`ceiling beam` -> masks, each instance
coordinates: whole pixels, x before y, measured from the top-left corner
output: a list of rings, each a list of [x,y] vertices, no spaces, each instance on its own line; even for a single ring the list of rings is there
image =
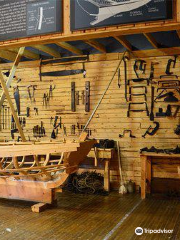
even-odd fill
[[[133,51],[132,53],[132,57],[139,58],[154,57],[169,56],[180,55],[180,47],[173,47],[169,48],[162,48],[146,50],[141,50]]]
[[[144,23],[138,24],[129,24],[111,28],[112,27],[108,27],[102,31],[102,29],[96,29],[96,31],[79,31],[67,34],[66,35],[61,33],[59,34],[48,34],[48,35],[32,37],[28,39],[26,38],[18,39],[15,41],[5,41],[1,44],[0,45],[0,49],[6,49],[14,47],[30,46],[40,44],[46,44],[55,43],[61,41],[65,42],[68,41],[86,40],[93,39],[104,38],[112,36],[113,37],[123,35],[138,34],[158,32],[167,31],[180,30],[180,26],[179,22],[165,21],[167,22],[161,21],[155,23],[149,24]]]
[[[6,59],[6,60],[10,61],[14,61],[16,57],[17,54],[6,50],[0,50],[0,58]]]
[[[33,52],[28,50],[25,50],[23,54],[23,56],[29,59],[37,60],[41,58],[40,57],[39,54]],[[15,48],[11,49],[7,49],[11,52],[18,53],[19,49],[18,48]]]
[[[116,36],[118,37],[114,37],[120,44],[124,46],[127,50],[132,51],[133,48],[129,41],[123,36]]]
[[[93,39],[84,41],[86,43],[96,49],[101,52],[106,53],[106,49],[104,45]]]
[[[56,50],[50,47],[43,45],[33,45],[32,47],[48,54],[56,58],[60,58],[61,57],[60,53]]]
[[[83,55],[83,51],[72,45],[66,42],[57,42],[56,44],[62,48],[63,48],[75,54],[79,55]]]
[[[161,46],[160,45],[150,33],[144,33],[144,35],[146,38],[155,49],[157,49]]]

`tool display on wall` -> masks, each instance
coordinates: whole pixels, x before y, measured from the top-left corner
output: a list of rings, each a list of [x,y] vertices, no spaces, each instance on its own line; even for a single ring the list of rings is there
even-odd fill
[[[178,78],[178,76],[173,74],[172,68],[173,69],[175,69],[178,56],[176,55],[175,54],[174,59],[169,59],[167,64],[165,74],[167,75],[161,75],[160,78],[166,77],[170,77],[174,76],[174,77]]]
[[[148,129],[146,131],[142,136],[144,138],[147,136],[145,135],[154,136],[156,134],[160,127],[160,126],[159,122],[153,122],[155,125],[154,129],[151,124]]]

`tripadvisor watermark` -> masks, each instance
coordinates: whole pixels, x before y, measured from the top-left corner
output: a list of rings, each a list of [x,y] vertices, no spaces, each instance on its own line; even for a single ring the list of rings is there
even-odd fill
[[[155,230],[144,228],[144,229],[140,227],[137,227],[135,230],[136,235],[142,235],[143,233],[145,234],[149,233],[147,234],[154,234],[152,233],[159,234],[165,234],[163,233],[168,234],[172,234],[173,232],[173,230],[163,229],[153,229]]]

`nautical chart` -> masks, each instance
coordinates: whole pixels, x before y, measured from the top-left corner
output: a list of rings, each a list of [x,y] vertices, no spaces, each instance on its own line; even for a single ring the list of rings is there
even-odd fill
[[[71,26],[72,30],[98,27],[112,25],[116,25],[121,24],[138,22],[159,20],[171,18],[172,12],[172,4],[173,0],[172,1],[166,0],[71,0]]]

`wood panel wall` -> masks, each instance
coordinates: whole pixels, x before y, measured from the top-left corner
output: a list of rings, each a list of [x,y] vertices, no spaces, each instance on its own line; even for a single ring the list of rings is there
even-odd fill
[[[76,137],[71,135],[71,125],[77,124],[84,125],[88,119],[92,111],[98,102],[102,94],[110,80],[123,54],[118,54],[95,55],[90,56],[90,60],[84,64],[87,71],[86,78],[83,78],[83,74],[63,77],[42,77],[42,83],[39,78],[39,61],[21,63],[16,73],[16,77],[13,82],[10,93],[13,99],[13,87],[19,85],[21,100],[21,112],[26,114],[26,107],[31,107],[30,116],[27,120],[26,126],[24,132],[27,139],[34,140],[32,132],[33,127],[43,121],[46,131],[46,137],[39,140],[43,141],[50,138],[53,127],[50,123],[50,118],[57,114],[62,117],[62,122],[67,130],[67,134],[70,139]],[[143,113],[132,113],[129,119],[127,115],[128,104],[125,100],[124,69],[123,64],[121,66],[121,87],[119,88],[117,84],[117,74],[102,102],[89,127],[92,131],[91,138],[102,139],[111,139],[118,140],[120,144],[123,172],[123,174],[126,180],[132,179],[140,186],[140,165],[139,150],[144,147],[149,147],[153,146],[163,148],[176,147],[179,142],[179,136],[174,134],[174,130],[179,122],[180,112],[177,118],[155,118],[160,124],[160,128],[155,136],[148,136],[142,139],[142,136],[151,123],[145,112]],[[85,113],[85,107],[81,102],[74,114],[71,110],[71,83],[73,80],[76,85],[76,91],[80,92],[85,90],[85,82],[89,80],[91,89],[90,94],[90,113]],[[145,76],[149,77],[151,61],[156,62],[155,69],[155,83],[158,80],[160,75],[164,74],[169,57],[144,58],[147,63],[147,68]],[[82,63],[78,63],[71,65],[63,65],[57,64],[42,66],[42,72],[59,70],[76,69],[82,68]],[[117,157],[111,161],[111,182],[113,186],[118,186],[119,176]],[[55,89],[53,92],[53,98],[51,99],[48,107],[43,106],[43,94],[49,91],[50,84],[55,85]],[[31,102],[28,98],[27,85],[38,85],[35,94],[36,102]],[[0,131],[0,141],[11,140],[10,129]],[[128,61],[128,78],[136,78],[133,69],[134,59]],[[124,129],[130,129],[137,138],[130,138],[128,134],[123,138],[119,138],[119,134],[122,134]],[[146,82],[140,83],[148,88],[147,98],[148,106],[150,111],[151,97],[151,85],[147,86]],[[167,104],[162,101],[155,104],[155,112],[157,112],[159,107],[166,109]],[[0,64],[0,70],[3,71],[10,69],[11,64]],[[180,75],[179,65],[180,60],[179,57],[173,73]],[[61,129],[57,139],[59,140],[65,137]],[[39,115],[35,115],[34,107],[38,107]],[[17,85],[17,78],[22,79]],[[78,132],[76,128],[76,133],[78,138]],[[137,100],[133,97],[133,102]],[[137,82],[135,85],[139,85]],[[155,94],[157,95],[156,89]]]

